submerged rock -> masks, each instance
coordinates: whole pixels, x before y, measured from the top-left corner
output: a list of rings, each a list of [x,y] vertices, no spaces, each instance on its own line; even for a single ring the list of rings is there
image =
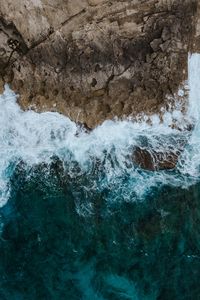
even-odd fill
[[[33,108],[42,111],[49,110],[61,112],[68,116],[73,120],[87,123],[90,128],[94,127],[107,119],[132,115],[142,112],[158,112],[160,106],[166,104],[166,95],[175,93],[180,85],[187,77],[187,57],[189,51],[198,48],[197,38],[199,34],[199,18],[196,18],[198,0],[181,0],[167,1],[147,0],[143,1],[137,0],[133,1],[79,0],[68,1],[58,0],[53,1],[45,0],[34,1],[16,0],[1,0],[0,15],[0,73],[2,82],[9,82],[14,89],[21,95],[19,102],[24,109]]]
[[[154,151],[155,150],[150,151],[150,150],[139,148],[141,147],[136,147],[134,151],[133,158],[134,162],[138,165],[143,169],[150,170],[150,171],[167,170],[173,169],[175,168],[178,161],[179,156],[181,152],[180,151],[176,151],[176,153],[172,152],[166,152],[166,153]]]
[[[152,147],[142,147],[136,146],[134,149],[132,157],[133,162],[137,165],[143,169],[149,170],[151,171],[168,170],[173,169],[176,167],[179,158],[187,143],[188,139],[187,132],[185,136],[185,137],[174,139],[174,145],[172,142],[170,146],[167,143],[167,137],[163,142],[162,147],[160,147],[160,150],[155,149]],[[165,146],[166,143],[166,148]]]

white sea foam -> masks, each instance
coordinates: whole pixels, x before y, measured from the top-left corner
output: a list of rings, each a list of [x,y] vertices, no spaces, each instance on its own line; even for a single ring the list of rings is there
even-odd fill
[[[180,159],[179,168],[180,171],[185,174],[189,174],[191,176],[198,178],[200,177],[200,54],[194,54],[191,56],[189,56],[188,66],[189,72],[189,104],[187,116],[190,121],[195,125],[190,139]]]
[[[199,178],[200,154],[199,156],[200,136],[200,108],[199,104],[200,96],[200,55],[196,54],[189,57],[189,86],[190,90],[189,101],[189,106],[187,116],[181,112],[181,103],[177,103],[176,108],[172,111],[167,111],[164,113],[161,121],[159,116],[155,115],[149,117],[143,116],[142,120],[132,121],[107,121],[98,127],[89,134],[81,132],[77,135],[78,128],[76,124],[66,117],[60,114],[51,112],[41,113],[37,113],[33,111],[22,111],[17,103],[17,97],[6,84],[4,93],[0,97],[0,206],[3,206],[9,198],[9,182],[16,164],[20,161],[24,161],[27,165],[31,166],[43,162],[50,163],[53,156],[57,156],[63,161],[69,164],[72,161],[76,161],[84,172],[90,172],[91,165],[95,158],[103,163],[106,176],[105,180],[101,185],[111,185],[115,186],[125,173],[129,176],[128,183],[122,185],[118,184],[117,188],[123,191],[124,199],[128,201],[131,192],[139,198],[147,192],[152,186],[164,184],[170,184],[184,186],[189,183],[184,174],[188,174],[195,178]],[[134,146],[162,151],[177,151],[177,139],[188,138],[188,145],[182,155],[177,169],[179,173],[162,171],[156,172],[151,172],[142,170],[133,164],[129,164],[127,158],[132,152]],[[192,134],[183,130],[188,125],[188,120],[196,125]],[[120,194],[116,192],[116,200]],[[176,127],[172,126],[176,123]]]

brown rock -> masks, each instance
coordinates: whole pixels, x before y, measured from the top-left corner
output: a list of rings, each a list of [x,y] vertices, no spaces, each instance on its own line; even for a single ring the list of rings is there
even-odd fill
[[[200,52],[200,1],[198,1],[197,12],[195,21],[196,25],[195,28],[195,38],[193,44],[193,51]]]
[[[19,102],[23,108],[34,107],[39,111],[53,109],[65,114],[74,120],[87,123],[91,128],[107,119],[116,116],[121,118],[127,115],[135,115],[140,112],[155,113],[161,105],[167,105],[166,93],[176,93],[179,86],[187,77],[187,61],[188,53],[191,49],[198,48],[197,40],[199,36],[199,13],[197,13],[197,0],[186,0],[166,1],[148,0],[144,1],[136,0],[115,1],[97,0],[53,0],[1,0],[0,13],[0,72],[3,82],[9,81],[11,85],[21,96]]]
[[[88,127],[86,123],[77,122],[78,132],[77,130],[76,136],[79,136],[80,132],[88,133],[89,134],[92,130],[92,129]]]
[[[164,28],[162,32],[162,36],[161,36],[163,41],[166,41],[170,39],[171,37],[171,33],[169,28],[165,27]]]
[[[134,163],[144,169],[152,171],[165,170],[167,170],[174,169],[176,166],[180,155],[184,149],[187,142],[187,135],[186,133],[185,137],[179,138],[177,136],[176,140],[173,140],[173,143],[176,143],[176,150],[171,150],[170,148],[172,147],[167,147],[167,143],[165,148],[163,145],[165,145],[167,139],[162,141],[162,149],[166,148],[166,150],[159,151],[154,149],[151,147],[146,148],[142,147],[135,147],[133,152],[132,159]],[[188,132],[187,133],[191,130],[192,126],[188,125],[188,129],[187,127]]]
[[[160,49],[160,45],[162,44],[162,39],[158,38],[160,39],[155,39],[150,43],[151,47],[153,50],[154,51],[156,52],[157,51]]]
[[[170,40],[167,40],[167,41],[160,45],[161,50],[166,53],[167,52],[171,49],[169,49],[170,44]]]
[[[133,158],[134,162],[139,166],[144,169],[152,171],[165,170],[174,169],[176,166],[180,152],[177,153],[169,152],[164,153],[155,151],[154,150],[150,151],[149,150],[136,147],[134,151]]]
[[[4,84],[1,78],[0,79],[0,94],[2,94],[4,89]]]

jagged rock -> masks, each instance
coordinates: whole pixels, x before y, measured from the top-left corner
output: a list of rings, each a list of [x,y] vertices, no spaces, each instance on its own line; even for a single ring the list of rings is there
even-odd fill
[[[170,40],[167,40],[167,41],[161,44],[160,47],[162,51],[166,53],[167,52],[169,51],[167,50],[171,50],[169,48],[170,44]]]
[[[171,33],[169,28],[165,27],[164,27],[162,32],[162,36],[161,37],[163,41],[166,41],[170,39],[171,37]]]
[[[157,52],[160,48],[161,43],[162,45],[162,40],[160,37],[159,39],[155,39],[150,43],[151,47],[152,48],[154,52]]]
[[[122,118],[128,115],[135,115],[140,112],[155,113],[162,106],[167,105],[166,94],[172,94],[176,92],[179,86],[187,77],[187,61],[188,52],[198,48],[199,26],[199,15],[197,11],[198,0],[147,0],[143,1],[137,0],[114,1],[98,0],[57,0],[53,1],[47,0],[1,0],[0,13],[0,69],[1,81],[10,83],[12,87],[21,95],[19,102],[24,109],[31,107],[40,111],[49,110],[56,110],[82,123],[86,123],[91,128],[102,122],[115,116]]]
[[[77,122],[77,127],[78,129],[76,133],[77,138],[80,134],[81,133],[83,132],[89,134],[92,130],[92,129],[88,127],[86,123]]]
[[[166,153],[154,151],[155,150],[150,151],[146,149],[143,149],[139,147],[136,147],[134,151],[133,157],[133,161],[139,166],[144,169],[152,171],[165,170],[175,169],[180,153],[178,150],[177,153],[171,152],[166,152]]]
[[[135,164],[144,169],[152,171],[167,170],[174,169],[176,166],[180,155],[184,149],[187,143],[188,138],[188,134],[192,129],[193,125],[189,124],[185,132],[185,137],[175,137],[170,147],[167,143],[169,137],[165,137],[162,142],[162,147],[159,148],[163,149],[158,151],[159,150],[152,148],[154,147],[140,147],[136,146],[133,151],[132,159]],[[174,147],[173,148],[173,143],[175,143]],[[166,142],[166,147],[164,146],[165,144]]]
[[[195,37],[193,45],[193,51],[195,51],[199,52],[200,50],[200,1],[198,1],[197,14],[196,13],[195,24],[196,22],[195,31]]]

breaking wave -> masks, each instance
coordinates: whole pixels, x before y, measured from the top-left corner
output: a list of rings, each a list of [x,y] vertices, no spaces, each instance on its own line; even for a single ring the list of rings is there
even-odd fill
[[[118,200],[119,188],[124,201],[132,201],[143,198],[152,188],[167,184],[184,188],[200,179],[200,156],[199,152],[200,142],[200,106],[200,55],[194,53],[189,59],[189,80],[185,85],[185,89],[189,88],[189,103],[187,113],[182,113],[182,106],[179,101],[173,110],[162,112],[162,119],[158,115],[138,117],[134,120],[114,121],[106,121],[88,134],[68,118],[58,113],[50,112],[38,113],[31,110],[23,112],[17,103],[17,96],[6,84],[4,93],[0,97],[0,206],[5,205],[9,198],[10,188],[10,181],[17,166],[23,163],[24,168],[31,170],[35,166],[41,164],[51,165],[55,158],[62,162],[63,170],[73,177],[86,174],[94,179],[94,173],[98,181],[91,180],[91,189],[103,190],[105,187],[112,190],[112,201]],[[154,172],[142,169],[133,159],[134,148],[146,149],[150,152],[157,151],[164,153],[170,152],[176,154],[179,150],[180,144],[184,145],[177,164],[175,170],[158,170]],[[187,130],[189,124],[193,126],[193,130]],[[126,183],[121,184],[125,177]]]

